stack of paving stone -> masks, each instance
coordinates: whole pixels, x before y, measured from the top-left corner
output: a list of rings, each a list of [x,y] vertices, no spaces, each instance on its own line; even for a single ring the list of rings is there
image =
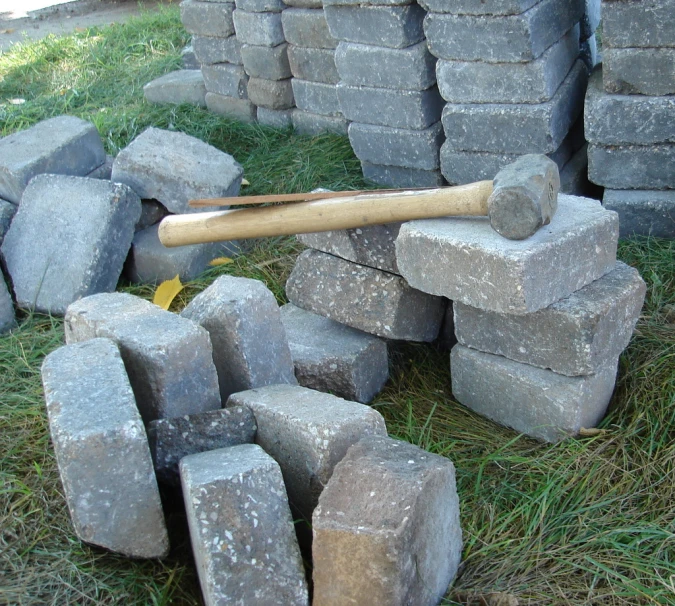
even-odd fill
[[[313,135],[325,131],[347,134],[347,123],[341,112],[337,96],[336,85],[339,79],[335,64],[335,49],[338,43],[329,32],[321,0],[288,0],[289,9],[285,10],[282,16],[284,32],[289,45],[288,53],[293,80],[292,84],[297,108],[293,113],[292,119],[295,129],[301,133]]]
[[[340,41],[336,55],[336,63],[339,75],[338,96],[342,113],[350,121],[349,138],[355,153],[362,163],[364,176],[377,183],[400,187],[441,185],[443,181],[439,169],[439,150],[444,136],[440,120],[443,103],[436,86],[435,61],[428,51],[423,30],[424,10],[413,0],[355,2],[351,0],[323,0],[330,33]]]
[[[586,136],[589,142],[589,177],[591,181],[606,188],[603,200],[606,207],[617,211],[620,215],[622,236],[636,234],[674,238],[675,234],[675,24],[675,0],[606,0],[603,4],[603,66],[592,75],[586,99],[585,120]]]
[[[576,123],[582,112],[589,69],[579,57],[580,23],[585,14],[585,0],[501,0],[446,2],[442,0],[422,0],[422,5],[429,10],[424,26],[430,51],[439,59],[436,72],[440,93],[447,102],[443,112],[446,140],[441,151],[441,171],[450,184],[458,184],[492,178],[503,166],[523,154],[544,152],[555,160],[561,170],[561,182],[578,181],[565,174],[565,166],[573,162],[573,155],[583,147],[582,122]],[[578,160],[568,170],[585,173]],[[587,23],[589,31],[593,24]]]

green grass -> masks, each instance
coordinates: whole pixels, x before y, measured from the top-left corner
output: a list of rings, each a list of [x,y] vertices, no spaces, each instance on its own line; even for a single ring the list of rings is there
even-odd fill
[[[619,258],[639,269],[648,285],[647,300],[633,341],[622,357],[616,393],[599,435],[546,446],[489,422],[456,403],[451,396],[448,355],[429,346],[409,344],[396,347],[392,356],[392,378],[374,404],[385,416],[390,433],[451,459],[456,466],[465,544],[461,571],[445,602],[449,604],[500,604],[496,592],[515,596],[521,604],[675,604],[675,242],[637,238],[620,243]],[[255,126],[237,124],[192,107],[153,107],[142,101],[142,84],[178,66],[179,52],[187,38],[174,8],[148,14],[127,24],[29,44],[0,56],[0,134],[6,135],[48,117],[68,113],[93,121],[113,154],[149,125],[176,129],[197,136],[234,155],[244,165],[251,193],[306,191],[318,186],[347,189],[365,186],[347,140],[333,136],[307,138]],[[200,604],[199,592],[180,510],[170,513],[173,550],[165,562],[133,561],[81,544],[73,535],[49,439],[40,381],[40,365],[45,355],[63,343],[62,319],[22,314],[19,328],[0,342],[0,604]],[[231,264],[210,270],[178,296],[172,309],[179,310],[221,272],[263,279],[283,303],[285,280],[300,247],[292,238],[267,240]],[[150,298],[152,288],[122,286],[125,290]],[[11,104],[9,99],[26,99],[21,105]]]

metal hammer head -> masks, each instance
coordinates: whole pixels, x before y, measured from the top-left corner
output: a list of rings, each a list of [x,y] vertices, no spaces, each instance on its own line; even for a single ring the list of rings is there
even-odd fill
[[[493,191],[488,200],[488,214],[492,227],[505,238],[516,240],[524,239],[535,233],[541,226],[549,223],[557,209],[557,197],[560,187],[560,179],[557,164],[544,155],[529,154],[521,157],[501,170],[493,180]]]

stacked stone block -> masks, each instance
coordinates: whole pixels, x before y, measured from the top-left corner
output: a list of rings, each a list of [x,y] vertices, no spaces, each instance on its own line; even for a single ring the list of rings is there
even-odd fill
[[[592,75],[586,98],[585,119],[586,136],[589,142],[589,180],[606,188],[603,200],[606,207],[617,211],[621,219],[621,236],[648,235],[674,238],[675,234],[675,29],[672,16],[675,10],[675,1],[671,0],[606,0],[603,4],[604,39],[603,65]]]

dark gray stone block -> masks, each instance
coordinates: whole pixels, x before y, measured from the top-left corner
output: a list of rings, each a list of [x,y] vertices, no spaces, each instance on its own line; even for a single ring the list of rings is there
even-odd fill
[[[366,6],[370,5],[385,6],[394,6],[415,4],[415,0],[323,0],[323,6]]]
[[[323,8],[323,0],[290,0],[286,1],[284,0],[285,4],[290,7],[303,8]]]
[[[675,12],[675,0],[605,0],[602,7],[603,29],[603,43],[610,48],[657,47],[675,47],[675,22],[672,17]]]
[[[238,65],[227,63],[220,63],[211,65],[202,65],[202,72],[207,92],[229,97],[241,99],[246,99],[248,95],[247,91],[249,78],[245,71],[243,65]]]
[[[292,116],[294,128],[298,133],[313,136],[319,135],[325,133],[332,133],[347,136],[348,122],[344,117],[336,116],[325,116],[299,110],[295,109]]]
[[[223,63],[229,63],[235,65],[242,65],[241,48],[241,44],[235,34],[226,38],[220,37],[193,36],[193,46],[195,55],[201,66],[204,66]]]
[[[451,3],[446,0],[421,0],[420,3],[428,12],[461,14],[472,15],[514,15],[522,13],[533,7],[540,0],[453,0]]]
[[[306,48],[334,49],[337,45],[337,41],[329,31],[324,11],[320,9],[288,8],[282,14],[282,21],[286,40],[293,45]]]
[[[89,178],[107,180],[111,180],[112,170],[112,166],[115,158],[110,155],[106,155],[106,158],[104,163],[86,175],[85,176]]]
[[[255,122],[257,114],[256,111],[256,105],[247,99],[241,99],[207,92],[206,97],[207,108],[212,112],[226,117],[244,122]]]
[[[292,127],[293,123],[293,110],[273,110],[261,107],[257,108],[257,119],[260,124],[271,127],[283,129]]]
[[[183,0],[180,4],[181,20],[184,28],[191,34],[203,36],[215,36],[225,38],[234,34],[235,30],[232,16],[235,6],[233,2],[219,2],[188,0]]]
[[[560,192],[563,193],[578,196],[588,196],[592,191],[593,187],[588,180],[588,161],[587,146],[584,146],[571,158],[559,172],[560,182]],[[592,197],[598,197],[594,194]]]
[[[166,208],[160,203],[155,200],[141,200],[141,215],[135,227],[135,231],[138,232],[146,229],[160,222],[162,219],[170,214]]]
[[[270,80],[280,80],[292,77],[287,52],[288,45],[284,43],[274,47],[242,45],[241,52],[243,64],[247,74],[251,77],[260,78]]]
[[[625,238],[634,235],[668,238],[675,238],[675,190],[658,191],[640,190],[622,190],[604,189],[603,206],[619,214],[620,228],[620,237]]]
[[[646,146],[603,146],[591,144],[588,148],[589,172],[589,178],[592,182],[610,189],[675,189],[675,171],[667,169],[675,165],[675,143]]]
[[[579,57],[584,63],[589,71],[592,72],[600,62],[600,58],[596,36],[594,35],[580,43],[580,52]]]
[[[179,104],[188,103],[202,107],[206,107],[205,97],[206,89],[203,76],[200,70],[178,70],[164,75],[146,84],[143,88],[145,99],[151,103],[166,104]]]
[[[192,44],[191,44],[183,48],[181,52],[181,64],[183,69],[200,69],[200,63],[196,57]]]
[[[285,3],[280,0],[235,0],[236,4],[236,8],[250,12],[280,12],[286,8]]]
[[[584,14],[580,22],[580,41],[584,41],[592,37],[595,33],[601,21],[601,0],[584,0],[585,9]]]
[[[0,246],[7,232],[8,231],[14,216],[18,208],[18,206],[0,198]]]
[[[412,168],[374,164],[366,162],[361,162],[363,175],[365,179],[386,187],[399,188],[439,187],[445,184],[445,180],[439,170],[424,170]]]
[[[0,335],[8,332],[17,326],[17,325],[12,298],[5,282],[4,276],[0,275]]]
[[[651,95],[655,96],[675,94],[675,48],[634,48],[624,49],[604,48],[603,53],[603,79],[605,90],[610,93]]]
[[[283,80],[271,80],[256,78],[250,78],[247,89],[249,98],[255,105],[275,110],[288,109],[294,107],[295,103],[293,94],[293,90],[290,78]]]
[[[328,84],[337,84],[340,78],[335,63],[335,50],[331,49],[305,48],[293,45],[289,45],[288,56],[291,71],[294,77],[304,80],[315,82],[322,82]]]
[[[282,24],[281,13],[263,12],[265,13],[243,11],[237,8],[233,13],[234,24],[237,38],[242,44],[246,44],[264,46],[276,46],[285,42],[284,34]]]
[[[315,114],[331,116],[342,116],[335,85],[301,80],[297,78],[292,78],[292,84],[293,94],[295,99],[295,103],[298,109]]]

